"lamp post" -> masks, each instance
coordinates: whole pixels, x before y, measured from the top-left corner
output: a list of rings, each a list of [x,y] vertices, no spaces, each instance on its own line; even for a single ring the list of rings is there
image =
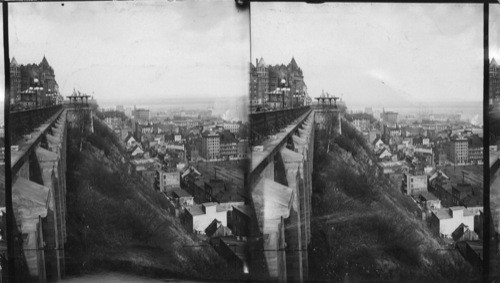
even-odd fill
[[[285,79],[284,78],[281,80],[281,84],[282,100],[282,109],[285,109],[285,94],[288,89],[289,91],[289,88],[286,88],[286,86],[287,84]]]
[[[293,96],[296,100],[296,102],[295,107],[299,107],[299,97],[302,95],[300,95],[298,90],[296,90],[294,96]]]

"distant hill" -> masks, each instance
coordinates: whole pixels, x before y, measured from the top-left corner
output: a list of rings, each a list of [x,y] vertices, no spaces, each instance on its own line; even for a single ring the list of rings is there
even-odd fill
[[[320,129],[316,133],[314,160],[312,209],[312,242],[309,248],[310,281],[331,281],[336,282],[345,280],[378,282],[379,281],[404,282],[465,282],[474,280],[471,267],[457,251],[441,245],[437,237],[432,234],[426,223],[416,217],[417,208],[415,203],[391,184],[388,178],[376,175],[375,162],[365,141],[348,122],[342,120],[342,136],[328,137]]]
[[[208,245],[196,241],[186,231],[178,219],[169,215],[166,209],[166,200],[136,175],[127,174],[127,166],[121,162],[125,159],[119,140],[98,118],[94,117],[94,134],[84,133],[74,129],[69,129],[68,136],[67,206],[68,240],[66,251],[67,275],[80,275],[101,272],[116,271],[157,278],[212,279],[234,279],[232,270],[228,268],[226,262]]]

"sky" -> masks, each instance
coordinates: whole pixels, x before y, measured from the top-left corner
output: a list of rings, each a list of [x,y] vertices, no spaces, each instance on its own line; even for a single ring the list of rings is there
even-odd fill
[[[500,62],[500,4],[491,4],[489,8],[490,13],[489,18],[490,25],[489,26],[489,58],[496,58],[497,63]]]
[[[3,49],[3,32],[1,32],[0,41],[0,50],[2,55],[2,59],[0,59],[0,102],[2,102],[2,104],[0,107],[3,112],[4,105],[3,104],[4,100],[5,86],[5,81],[4,62],[3,55],[4,50]],[[3,7],[4,6],[0,7],[0,30],[3,31]],[[1,124],[3,124],[3,114],[1,115]]]
[[[415,4],[331,3],[325,4],[285,3],[266,3],[260,2],[251,4],[251,26],[252,62],[262,56],[267,64],[288,64],[293,56],[304,73],[304,79],[311,97],[319,96],[323,89],[333,95],[342,96],[347,105],[361,105],[377,107],[416,107],[460,102],[464,103],[481,102],[483,97],[483,5]]]
[[[19,64],[40,63],[44,55],[54,70],[62,96],[71,95],[73,88],[94,96],[100,104],[147,104],[168,103],[176,99],[190,102],[198,99],[246,96],[248,91],[248,63],[250,59],[249,10],[238,10],[234,1],[109,1],[105,2],[84,2],[18,3],[9,5],[10,57],[14,56]]]

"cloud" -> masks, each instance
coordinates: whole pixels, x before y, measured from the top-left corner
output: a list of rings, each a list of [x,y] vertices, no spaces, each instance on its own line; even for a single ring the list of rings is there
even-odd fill
[[[418,103],[422,101],[482,101],[482,37],[482,5],[460,4],[381,4],[359,3],[333,3],[314,5],[299,3],[259,3],[252,3],[252,58],[263,57],[270,64],[287,63],[293,55],[303,71],[309,92],[312,96],[320,94],[323,88],[331,93],[344,93],[346,101],[374,101],[373,96],[382,93],[388,93],[375,100],[383,103],[394,103],[393,99],[400,99],[402,103]]]
[[[126,98],[131,99],[142,97],[163,99],[180,95],[191,97],[206,95],[211,97],[244,95],[248,92],[249,30],[249,13],[241,13],[236,10],[233,2],[221,1],[193,1],[177,2],[155,1],[140,2],[122,1],[102,2],[69,2],[62,6],[58,3],[26,3],[10,5],[11,29],[11,54],[22,64],[37,62],[45,55],[54,68],[61,91],[66,95],[76,86],[83,91],[95,93],[98,99],[110,101]]]
[[[489,23],[490,21],[489,29],[490,33],[489,34],[489,52],[490,58],[500,58],[500,5],[496,4],[491,4],[489,7]]]

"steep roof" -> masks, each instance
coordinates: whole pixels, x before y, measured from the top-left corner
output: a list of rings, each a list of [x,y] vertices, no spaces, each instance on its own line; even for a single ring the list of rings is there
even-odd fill
[[[490,61],[490,66],[498,66],[497,62],[496,62],[495,58],[492,58],[491,63]]]
[[[216,219],[214,219],[210,225],[205,229],[205,234],[209,237],[221,237],[230,236],[232,235],[232,231],[227,227],[223,225],[222,224],[221,222]]]
[[[374,145],[375,145],[379,142],[377,141],[382,141],[383,144],[383,142],[380,137],[378,137],[376,138],[375,139],[372,143]]]
[[[267,67],[267,65],[262,57],[261,57],[259,61],[258,62],[257,67]]]
[[[16,57],[13,57],[10,63],[10,66],[17,66],[18,64],[15,58]]]
[[[50,66],[45,56],[44,56],[40,64],[40,65],[48,67],[50,67]]]
[[[289,64],[289,67],[290,65],[292,69],[299,69],[299,68],[293,56]]]
[[[124,143],[128,143],[129,140],[133,139],[135,142],[135,140],[132,134],[129,132],[127,136],[124,141],[126,142]]]

